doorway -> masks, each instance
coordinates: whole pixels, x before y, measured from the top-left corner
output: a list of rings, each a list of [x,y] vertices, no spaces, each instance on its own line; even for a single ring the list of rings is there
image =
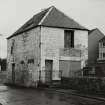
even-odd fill
[[[51,83],[52,79],[52,75],[53,65],[53,60],[45,60],[45,79],[47,83]]]
[[[15,83],[15,63],[12,63],[12,82]]]

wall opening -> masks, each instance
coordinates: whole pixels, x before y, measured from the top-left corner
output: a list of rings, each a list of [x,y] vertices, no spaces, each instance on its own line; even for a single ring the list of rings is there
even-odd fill
[[[64,48],[74,48],[74,31],[72,30],[64,30]]]

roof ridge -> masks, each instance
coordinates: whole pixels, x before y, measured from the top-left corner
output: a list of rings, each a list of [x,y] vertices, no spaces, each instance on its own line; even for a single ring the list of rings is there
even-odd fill
[[[102,34],[104,35],[105,34],[101,32],[99,28],[98,29],[97,27],[89,31],[89,35],[90,34],[96,30]]]
[[[61,11],[57,8],[53,6],[51,6],[53,12],[54,9],[61,14],[62,14],[62,16],[67,18],[68,20],[72,22],[71,24],[77,27],[81,27],[82,29],[86,29],[87,30],[84,26],[80,25],[77,21],[70,17],[68,15]],[[45,21],[46,17],[41,25],[45,26],[47,25],[44,25],[44,22],[47,22]],[[51,13],[50,11],[49,14],[47,16]],[[55,21],[55,20],[54,19],[54,21]],[[49,26],[49,25],[48,24],[48,26]],[[60,25],[60,27],[61,27],[61,26]]]
[[[41,25],[45,19],[54,7],[55,6],[51,6],[50,8],[49,6],[49,9],[42,19],[40,21],[38,25]],[[47,7],[47,9],[48,9],[48,8]]]

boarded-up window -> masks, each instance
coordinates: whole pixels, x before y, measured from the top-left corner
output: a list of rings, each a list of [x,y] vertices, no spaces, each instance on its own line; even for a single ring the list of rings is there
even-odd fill
[[[99,56],[102,60],[103,56],[103,53],[101,52],[100,51]]]
[[[81,62],[80,61],[76,61],[64,60],[60,60],[59,63],[59,68],[62,72],[62,76],[65,77],[71,77],[75,76],[75,75],[79,70],[80,72],[81,66]]]
[[[74,31],[72,30],[65,30],[64,33],[64,47],[67,48],[73,48],[74,46]]]
[[[70,65],[70,61],[64,60],[60,60],[59,63],[59,70],[63,71],[62,72],[62,77],[69,77]]]
[[[24,64],[25,64],[23,60],[19,63]]]
[[[34,59],[28,59],[28,63],[33,63],[34,65]]]

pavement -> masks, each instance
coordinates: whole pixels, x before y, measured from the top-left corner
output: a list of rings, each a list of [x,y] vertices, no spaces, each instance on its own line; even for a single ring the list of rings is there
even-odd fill
[[[95,96],[97,95],[91,95],[83,93],[81,93],[75,90],[69,89],[59,89],[49,88],[51,89],[47,88],[46,89],[46,90],[55,91],[62,94],[67,94],[71,95],[69,94],[74,95],[81,97],[89,98],[98,100],[105,101],[105,97],[102,97],[102,95],[98,96],[100,95]]]
[[[0,101],[1,105],[105,105],[105,101],[87,97],[83,97],[75,94],[76,95],[71,94],[73,93],[73,90],[58,90],[60,89],[56,90],[47,88],[45,89],[39,89],[23,88],[10,87],[2,85],[0,87]]]

